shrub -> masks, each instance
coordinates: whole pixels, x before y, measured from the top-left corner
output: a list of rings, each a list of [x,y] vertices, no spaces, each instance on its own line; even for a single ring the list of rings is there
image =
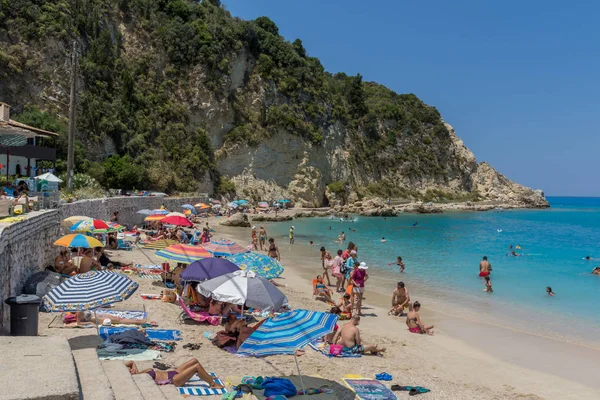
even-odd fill
[[[142,187],[142,183],[144,178],[144,169],[128,155],[122,157],[118,155],[114,155],[105,160],[104,166],[105,174],[105,179],[107,187],[112,189],[133,190]]]

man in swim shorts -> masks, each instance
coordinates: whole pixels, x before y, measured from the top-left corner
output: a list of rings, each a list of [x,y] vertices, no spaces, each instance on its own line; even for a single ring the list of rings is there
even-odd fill
[[[487,256],[484,256],[482,260],[479,265],[480,271],[479,276],[481,277],[485,277],[489,276],[491,271],[492,271],[492,267],[488,260],[487,261]]]
[[[362,343],[358,326],[360,322],[360,316],[354,315],[350,320],[350,321],[340,328],[336,333],[332,341],[333,343],[337,343],[342,344],[343,347],[342,352],[348,355],[370,353],[376,355],[376,354],[385,352],[386,348],[380,348],[376,345],[370,345]]]
[[[397,286],[393,293],[392,300],[392,307],[388,313],[388,314],[397,315],[395,316],[402,315],[404,309],[410,309],[411,306],[410,301],[410,297],[407,288],[405,288],[404,282],[398,282]]]

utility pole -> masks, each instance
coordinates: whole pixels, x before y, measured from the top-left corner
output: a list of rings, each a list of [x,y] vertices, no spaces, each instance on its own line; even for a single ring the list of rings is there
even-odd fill
[[[69,114],[68,137],[67,173],[67,184],[68,190],[70,193],[73,189],[74,161],[74,145],[76,125],[76,96],[77,74],[77,59],[76,42],[74,39],[73,44],[71,72],[71,87],[70,91]]]

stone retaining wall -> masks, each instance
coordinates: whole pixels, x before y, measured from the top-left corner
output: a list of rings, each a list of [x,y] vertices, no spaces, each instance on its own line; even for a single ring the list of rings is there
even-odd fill
[[[27,278],[37,271],[42,271],[47,265],[52,265],[59,250],[53,243],[61,236],[60,222],[65,218],[77,215],[82,215],[104,220],[108,220],[114,211],[120,211],[120,223],[128,225],[140,224],[145,216],[136,213],[142,209],[158,209],[163,203],[169,210],[182,211],[181,205],[188,203],[207,202],[207,198],[168,198],[146,197],[116,197],[103,199],[85,200],[63,205],[58,209],[30,213],[26,220],[12,224],[0,229],[0,332],[7,332],[9,325],[9,308],[3,301],[8,297],[18,295]]]

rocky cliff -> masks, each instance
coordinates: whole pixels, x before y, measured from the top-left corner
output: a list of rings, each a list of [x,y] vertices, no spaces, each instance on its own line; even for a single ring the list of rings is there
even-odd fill
[[[0,99],[23,111],[25,105],[64,116],[68,99],[68,73],[71,44],[75,39],[80,57],[78,118],[79,170],[98,178],[104,185],[130,186],[135,185],[166,191],[216,191],[230,196],[268,200],[287,197],[304,206],[320,206],[333,202],[346,203],[369,197],[457,201],[491,200],[531,207],[547,207],[544,195],[510,181],[485,163],[479,163],[435,108],[425,104],[413,94],[397,94],[383,86],[341,73],[332,75],[324,70],[318,59],[309,56],[298,38],[290,43],[280,36],[276,25],[265,16],[248,22],[233,18],[217,0],[197,2],[182,0],[61,0],[57,1],[23,0],[0,3]],[[114,169],[142,167],[133,177]],[[33,124],[44,118],[31,118],[25,122]],[[110,164],[103,160],[112,155]]]

